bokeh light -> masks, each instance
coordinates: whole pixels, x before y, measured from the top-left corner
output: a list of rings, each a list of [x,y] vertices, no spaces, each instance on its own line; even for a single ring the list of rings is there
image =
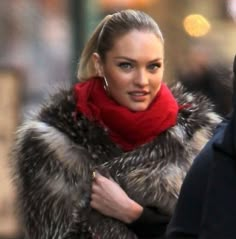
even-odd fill
[[[187,33],[188,34],[193,37],[200,37],[206,35],[209,31],[211,27],[211,25],[207,19],[203,16],[199,14],[190,14],[184,18],[183,23],[184,28]]]

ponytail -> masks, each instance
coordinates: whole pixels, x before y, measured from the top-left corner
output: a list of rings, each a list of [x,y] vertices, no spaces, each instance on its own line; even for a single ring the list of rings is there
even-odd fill
[[[111,15],[107,15],[99,24],[96,28],[86,44],[82,52],[80,59],[78,68],[77,77],[79,80],[80,81],[84,81],[90,77],[93,76],[95,76],[97,73],[92,60],[92,56],[94,52],[97,52],[98,47],[103,31],[104,27],[109,19],[113,16]]]

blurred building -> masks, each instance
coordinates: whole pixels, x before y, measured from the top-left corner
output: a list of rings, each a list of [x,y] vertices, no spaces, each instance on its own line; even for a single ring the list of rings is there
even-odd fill
[[[64,0],[57,1],[47,0],[36,1],[26,0],[4,0],[0,2],[0,110],[0,204],[0,239],[17,239],[21,237],[22,233],[20,223],[20,218],[16,217],[17,204],[14,189],[12,186],[12,173],[10,159],[11,148],[14,137],[14,132],[18,124],[29,115],[31,111],[37,111],[37,108],[48,94],[49,90],[66,81],[70,80],[71,68],[72,37],[71,20],[68,3]]]

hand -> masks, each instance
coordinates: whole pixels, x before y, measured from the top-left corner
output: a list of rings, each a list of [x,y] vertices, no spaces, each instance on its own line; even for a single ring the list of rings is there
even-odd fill
[[[128,197],[124,190],[114,181],[103,176],[96,171],[96,175],[93,181],[92,187],[91,202],[90,201],[91,207],[95,209],[104,215],[115,218],[122,221],[126,223],[130,223],[137,219],[142,214],[143,208],[137,203]]]

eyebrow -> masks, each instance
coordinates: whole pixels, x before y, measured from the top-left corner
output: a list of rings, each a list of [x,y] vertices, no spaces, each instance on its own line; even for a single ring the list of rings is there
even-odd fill
[[[127,60],[132,62],[136,62],[137,61],[133,59],[125,56],[118,56],[113,58],[118,59]],[[164,60],[161,58],[156,58],[148,62],[150,63]]]

